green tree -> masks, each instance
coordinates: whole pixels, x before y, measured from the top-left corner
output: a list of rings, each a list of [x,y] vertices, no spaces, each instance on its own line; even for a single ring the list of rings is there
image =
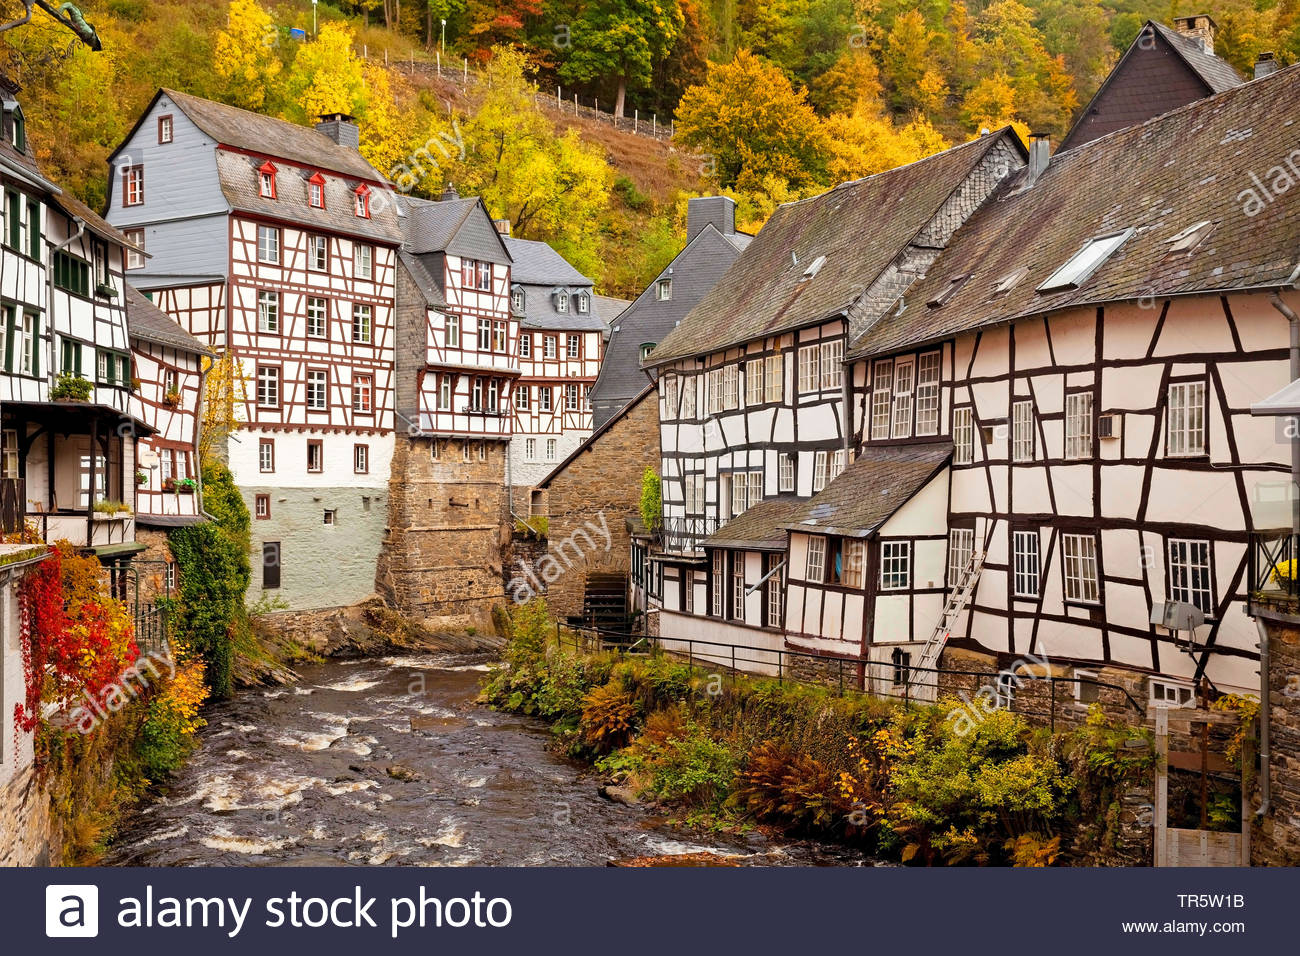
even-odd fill
[[[640,506],[640,514],[645,527],[651,532],[659,532],[663,526],[662,479],[648,466],[643,473]]]
[[[560,70],[560,75],[569,82],[617,81],[614,115],[622,117],[628,86],[648,81],[654,63],[667,56],[684,25],[684,18],[678,0],[598,0],[587,6],[572,27],[569,53]]]

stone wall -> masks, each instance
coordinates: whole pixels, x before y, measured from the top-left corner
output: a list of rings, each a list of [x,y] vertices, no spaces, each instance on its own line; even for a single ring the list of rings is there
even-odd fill
[[[642,474],[647,467],[658,470],[660,458],[657,395],[652,391],[625,409],[612,425],[589,441],[582,452],[544,486],[544,503],[540,512],[549,517],[547,573],[542,581],[550,611],[558,619],[582,613],[586,577],[592,573],[628,574],[630,539],[626,521],[639,518]],[[596,547],[587,546],[588,538]]]
[[[58,860],[53,822],[49,810],[49,796],[40,784],[34,767],[29,764],[0,787],[0,866],[49,866]]]
[[[147,546],[145,550],[132,559],[132,566],[138,574],[139,588],[139,600],[142,608],[158,598],[168,596],[167,579],[167,566],[175,563],[169,547],[167,532],[162,529],[142,527],[137,523],[136,532],[136,541]],[[128,595],[133,601],[135,595]]]
[[[479,441],[471,442],[471,461],[464,461],[461,440],[399,437],[394,453],[388,507],[388,530],[380,557],[376,586],[380,595],[393,606],[435,627],[490,629],[492,608],[505,602],[504,554],[509,538],[505,466],[506,443],[499,441],[482,442],[486,457],[479,459]],[[439,441],[439,459],[431,458],[431,442]]]
[[[1260,617],[1265,621],[1269,634],[1269,672],[1271,805],[1270,812],[1256,822],[1252,831],[1251,860],[1254,865],[1300,866],[1300,620],[1293,607],[1282,611],[1260,609]]]

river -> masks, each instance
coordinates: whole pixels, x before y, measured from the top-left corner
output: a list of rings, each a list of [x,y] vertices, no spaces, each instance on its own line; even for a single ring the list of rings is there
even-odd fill
[[[516,865],[601,865],[624,858],[712,851],[746,861],[783,865],[869,863],[844,850],[800,842],[773,842],[758,834],[704,835],[678,830],[640,808],[611,803],[598,795],[599,779],[583,767],[547,751],[548,730],[542,723],[488,710],[474,703],[487,663],[481,658],[437,654],[325,663],[301,669],[302,682],[288,687],[244,690],[208,710],[196,753],[162,795],[154,798],[128,819],[103,862],[112,865],[184,866],[195,865],[402,865],[425,866]]]

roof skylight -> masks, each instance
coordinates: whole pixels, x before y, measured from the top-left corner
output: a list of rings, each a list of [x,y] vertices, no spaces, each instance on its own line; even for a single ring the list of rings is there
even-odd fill
[[[1131,228],[1121,232],[1088,240],[1068,261],[1054,272],[1037,289],[1040,293],[1080,287],[1135,231]]]

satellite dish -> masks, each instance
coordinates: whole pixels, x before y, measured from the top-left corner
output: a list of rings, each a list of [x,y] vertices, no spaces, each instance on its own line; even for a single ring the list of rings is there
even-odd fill
[[[146,469],[152,469],[158,467],[160,460],[160,456],[157,451],[151,448],[143,448],[138,455],[138,465]]]

